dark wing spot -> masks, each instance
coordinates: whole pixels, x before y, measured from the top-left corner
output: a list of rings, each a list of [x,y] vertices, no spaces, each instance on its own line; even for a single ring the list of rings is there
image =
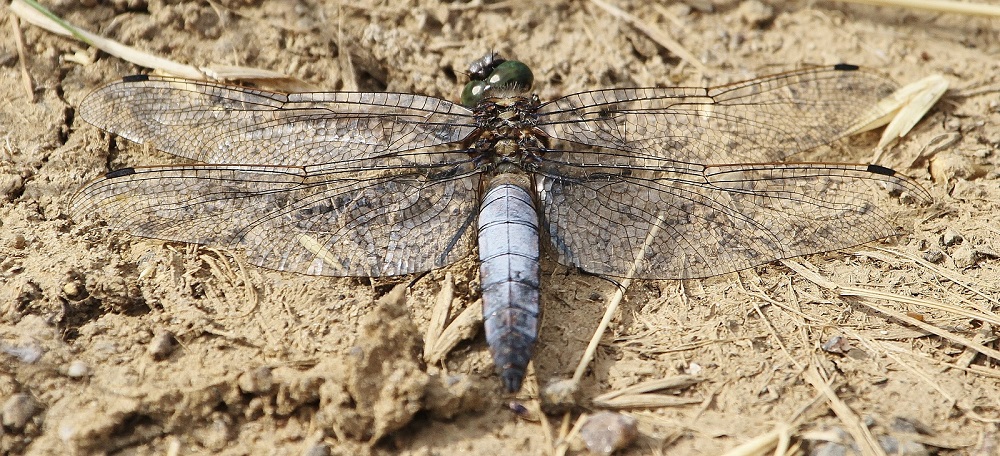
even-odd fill
[[[851,64],[843,63],[838,64],[834,65],[834,69],[840,71],[854,71],[859,70],[859,66]]]
[[[872,173],[884,175],[888,176],[892,176],[896,175],[896,171],[889,168],[877,165],[871,164],[867,166],[867,171]]]
[[[116,178],[131,175],[136,173],[135,168],[127,167],[129,168],[124,168],[109,172],[104,176],[109,179]]]
[[[143,75],[139,74],[141,75],[131,75],[123,77],[123,82],[129,82],[127,83],[136,82],[141,82],[146,81],[149,79],[148,75]]]

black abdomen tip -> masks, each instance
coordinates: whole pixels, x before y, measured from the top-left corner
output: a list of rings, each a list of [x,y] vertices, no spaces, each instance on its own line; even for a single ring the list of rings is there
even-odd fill
[[[502,381],[508,392],[513,393],[518,392],[521,388],[525,373],[523,370],[514,368],[507,368],[502,370],[501,375]]]

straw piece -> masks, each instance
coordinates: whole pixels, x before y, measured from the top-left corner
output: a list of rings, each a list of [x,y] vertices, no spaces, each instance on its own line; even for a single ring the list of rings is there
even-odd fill
[[[23,0],[14,0],[10,6],[12,12],[26,21],[54,33],[65,36],[74,36],[82,41],[113,55],[141,66],[158,69],[180,77],[195,79],[207,79],[206,75],[193,66],[183,64],[147,53],[78,28],[63,21],[54,21],[55,16],[50,12],[44,13],[38,9],[40,5],[36,7],[30,6]]]
[[[709,71],[706,66],[680,43],[659,29],[648,24],[631,14],[614,6],[599,0],[591,0],[591,3],[601,8],[613,16],[630,24],[659,44],[683,60],[691,64],[704,74]]]
[[[34,91],[34,82],[30,74],[27,69],[27,60],[22,32],[17,19],[11,21],[12,30],[15,40],[16,47],[19,58],[19,65],[22,75],[22,83],[29,100],[33,103],[36,101]]]
[[[79,28],[63,20],[32,0],[13,0],[9,9],[16,15],[27,22],[57,34],[65,36],[72,36],[109,54],[143,67],[151,68],[159,72],[190,79],[226,81],[239,80],[264,83],[287,90],[298,91],[313,90],[312,86],[293,77],[278,72],[257,68],[228,65],[218,65],[199,67],[184,64],[136,49],[114,40],[108,39]]]
[[[788,450],[790,441],[790,435],[793,429],[790,425],[782,423],[776,426],[773,430],[758,436],[726,452],[721,456],[749,456],[764,455],[769,453],[773,450],[775,451],[771,454],[780,455],[788,454]]]
[[[454,297],[454,288],[452,275],[449,271],[445,276],[441,289],[438,293],[424,337],[424,345],[425,349],[424,358],[425,362],[430,362],[428,349],[435,346],[436,342],[444,330],[448,320],[450,308]]]
[[[811,364],[803,374],[806,380],[818,391],[824,394],[829,402],[831,409],[843,423],[865,456],[888,456],[869,429],[852,409],[836,395],[835,391],[826,383],[815,364]]]
[[[602,401],[594,400],[592,405],[607,409],[659,408],[697,404],[703,402],[698,398],[687,398],[670,395],[660,394],[646,394],[632,394],[620,396],[612,399]]]
[[[907,85],[896,91],[884,101],[899,105],[895,109],[896,113],[884,131],[877,148],[884,149],[892,142],[905,136],[925,115],[948,89],[949,83],[942,75],[934,74]]]
[[[430,347],[425,355],[429,363],[436,363],[440,361],[456,346],[463,340],[469,339],[477,334],[482,324],[483,319],[482,314],[482,300],[477,300],[462,311],[445,329],[436,339],[433,347]]]
[[[978,352],[1000,362],[1000,351],[985,346],[965,337],[953,333],[916,319],[900,312],[860,299],[855,302],[896,320],[918,328]],[[820,286],[834,291],[843,296],[865,297],[876,299],[883,299],[924,305],[929,301],[915,299],[895,294],[867,290],[857,287],[843,286],[835,283],[806,268],[803,264],[788,260],[782,260],[782,263],[804,277]],[[989,316],[963,309],[961,315],[975,315],[969,317],[988,321],[994,320]],[[939,303],[937,308],[950,310],[946,305]]]
[[[667,389],[676,389],[685,388],[702,382],[703,378],[691,375],[679,375],[671,377],[642,382],[613,392],[603,394],[594,398],[594,401],[607,401],[619,396],[628,395],[640,394]]]
[[[1000,6],[990,5],[978,3],[966,3],[954,1],[940,0],[840,0],[844,2],[880,6],[898,7],[923,10],[946,13],[973,15],[978,15],[990,17],[1000,17]]]

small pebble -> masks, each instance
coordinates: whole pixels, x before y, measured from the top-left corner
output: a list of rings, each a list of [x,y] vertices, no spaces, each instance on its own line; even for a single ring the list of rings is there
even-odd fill
[[[25,237],[21,234],[16,234],[10,239],[9,243],[10,247],[16,250],[23,250],[26,246],[26,241]]]
[[[941,244],[944,246],[953,246],[960,243],[964,242],[964,237],[959,233],[955,230],[951,228],[947,228],[942,235],[941,240]]]
[[[910,439],[896,436],[885,435],[878,437],[879,444],[887,454],[903,456],[928,456],[932,453],[923,445]]]
[[[595,454],[608,455],[629,445],[638,437],[637,420],[631,416],[605,411],[596,414],[587,419],[580,431],[581,437],[590,451]]]
[[[201,428],[195,429],[192,434],[196,441],[208,449],[217,452],[225,448],[233,436],[231,430],[231,423],[229,418],[225,416],[217,416],[211,423]]]
[[[256,369],[242,373],[237,380],[238,385],[241,391],[246,394],[255,394],[266,393],[272,388],[273,382],[273,376],[270,368],[262,366]]]
[[[317,443],[307,447],[303,453],[303,456],[329,456],[331,453],[329,446],[324,443]]]
[[[18,393],[11,396],[8,400],[4,402],[2,410],[2,422],[4,426],[13,429],[22,429],[28,422],[28,421],[40,411],[39,405],[31,395],[22,393]]]
[[[853,347],[849,340],[841,336],[834,336],[821,345],[822,350],[830,353],[841,354],[845,354]]]
[[[898,416],[893,418],[890,424],[890,429],[895,432],[902,433],[917,434],[932,435],[933,430],[916,419],[908,418]]]
[[[83,284],[76,280],[72,280],[67,282],[63,285],[62,289],[64,296],[71,300],[78,300],[83,297],[84,297],[85,291]]]
[[[21,195],[24,190],[24,180],[20,175],[12,174],[0,174],[0,201],[12,201]]]
[[[741,21],[754,27],[761,27],[773,21],[775,16],[774,8],[764,3],[755,0],[741,2],[738,11]]]
[[[937,183],[949,183],[959,179],[963,179],[968,180],[977,174],[976,166],[969,158],[953,153],[943,153],[937,155],[930,160],[929,170],[932,177]]]
[[[926,261],[937,264],[944,260],[944,254],[941,250],[935,249],[929,249],[923,253],[922,258]]]
[[[73,360],[67,368],[66,375],[71,378],[80,378],[88,376],[90,372],[89,365],[81,360]]]
[[[173,351],[174,345],[174,337],[172,333],[164,330],[156,331],[148,346],[148,353],[155,359],[159,360],[167,357]]]
[[[554,380],[544,387],[541,395],[543,412],[551,414],[556,413],[561,413],[572,410],[578,406],[579,402],[578,398],[579,388],[579,384],[571,379]]]
[[[960,268],[970,268],[976,265],[980,259],[978,252],[972,247],[968,243],[964,243],[953,252],[951,256],[956,266]]]

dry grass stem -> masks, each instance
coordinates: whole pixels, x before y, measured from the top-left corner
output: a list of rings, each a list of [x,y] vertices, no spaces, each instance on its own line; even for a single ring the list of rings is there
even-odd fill
[[[462,341],[473,337],[479,332],[483,320],[482,313],[482,300],[477,300],[464,309],[444,330],[435,340],[435,344],[426,351],[425,356],[428,363],[437,363],[443,360],[446,356],[456,345]]]
[[[901,88],[880,102],[877,109],[885,109],[889,112],[888,119],[883,119],[888,123],[877,146],[879,154],[872,162],[877,163],[883,150],[892,143],[905,136],[924,116],[937,102],[949,87],[949,83],[942,75],[934,74]],[[880,123],[865,129],[875,128],[885,123]]]
[[[424,345],[425,349],[424,358],[425,362],[430,362],[430,348],[435,346],[438,339],[444,330],[448,320],[451,306],[454,298],[454,290],[453,277],[451,272],[447,272],[432,309],[430,320],[426,329],[424,339]]]
[[[295,90],[307,89],[309,86],[285,74],[269,70],[247,67],[227,65],[216,65],[201,67],[184,64],[149,53],[137,49],[81,29],[55,17],[52,13],[39,6],[31,6],[23,0],[13,0],[9,9],[16,15],[27,22],[57,34],[65,36],[73,36],[88,44],[104,51],[109,54],[143,67],[151,68],[160,72],[189,79],[228,81],[234,80],[263,81]]]
[[[22,83],[28,98],[33,103],[35,102],[34,87],[34,81],[27,69],[27,58],[22,31],[16,18],[11,21],[12,33],[14,38],[19,60],[19,65],[22,77]]]
[[[655,391],[670,389],[682,389],[700,383],[703,379],[697,376],[689,375],[679,375],[667,378],[648,381],[595,397],[592,402],[595,406],[614,409],[629,408],[652,408],[701,403],[702,401],[698,399],[681,398],[673,395],[649,394]]]
[[[947,0],[839,0],[844,2],[880,6],[916,9],[945,13],[987,16],[988,17],[1000,17],[1000,6],[978,3],[969,3]]]
[[[783,423],[776,426],[774,430],[758,436],[726,452],[721,456],[763,456],[768,454],[779,455],[784,455],[788,454],[791,440],[791,434],[794,429],[792,426]]]
[[[631,283],[631,279],[624,279],[610,300],[604,315],[578,364],[572,378],[573,382],[578,384],[586,371],[588,365],[593,358],[601,339],[623,298],[625,292]],[[658,234],[664,222],[663,214],[659,213],[655,224],[651,228],[637,254],[636,259],[626,276],[632,277],[639,266],[644,254]]]
[[[868,428],[851,408],[837,396],[835,392],[827,383],[816,366],[818,362],[813,362],[803,373],[804,378],[818,391],[823,392],[830,404],[830,408],[843,423],[860,448],[863,456],[887,456],[884,450],[879,444],[877,440]]]
[[[944,311],[948,311],[961,316],[991,323],[997,319],[996,315],[977,312],[934,301],[907,297],[895,294],[864,289],[857,287],[841,285],[827,279],[798,262],[790,260],[782,260],[783,264],[792,269],[805,278],[822,287],[835,291],[841,296],[847,296],[886,300],[925,306]],[[967,338],[924,322],[903,313],[867,301],[863,299],[855,302],[897,320],[951,341],[994,359],[1000,361],[1000,351],[985,346]]]
[[[607,400],[599,401],[595,399],[593,405],[606,409],[622,409],[671,407],[687,405],[700,404],[703,400],[695,398],[687,398],[670,395],[645,393],[643,394],[635,394],[623,395]]]
[[[696,57],[680,43],[659,29],[650,25],[631,14],[617,7],[599,0],[591,0],[591,2],[613,16],[630,24],[646,35],[651,39],[685,61],[692,65],[704,74],[708,72],[708,68]]]

